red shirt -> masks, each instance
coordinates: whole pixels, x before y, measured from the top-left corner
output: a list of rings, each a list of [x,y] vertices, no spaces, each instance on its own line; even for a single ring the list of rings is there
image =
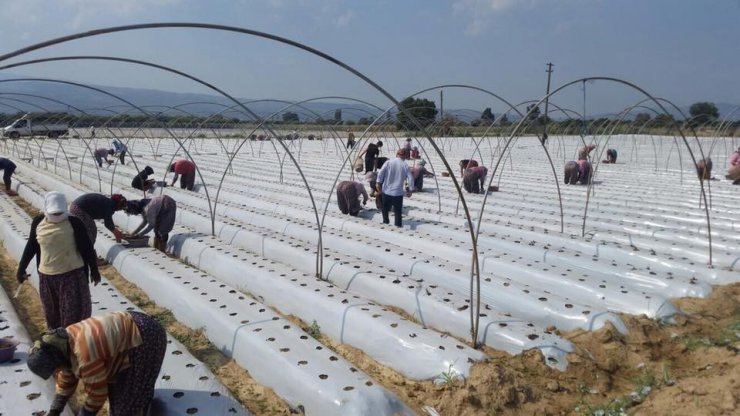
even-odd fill
[[[179,174],[177,175],[182,175],[195,172],[195,165],[188,160],[178,160],[178,161],[174,163],[174,173]]]

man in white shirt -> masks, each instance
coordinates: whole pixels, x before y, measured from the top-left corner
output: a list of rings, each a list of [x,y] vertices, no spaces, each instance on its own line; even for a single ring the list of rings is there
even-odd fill
[[[376,188],[382,195],[382,215],[384,224],[389,224],[389,212],[392,206],[394,212],[395,226],[402,227],[402,211],[404,192],[407,197],[411,197],[410,187],[414,182],[411,171],[405,161],[408,155],[404,149],[399,149],[394,160],[385,163],[378,173]]]

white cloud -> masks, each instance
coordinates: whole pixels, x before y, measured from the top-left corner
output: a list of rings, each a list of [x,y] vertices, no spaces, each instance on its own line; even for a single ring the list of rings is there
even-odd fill
[[[353,20],[356,15],[353,10],[349,10],[339,16],[336,20],[336,26],[340,28],[348,26],[351,21]]]
[[[487,28],[494,15],[514,8],[529,7],[533,7],[538,0],[455,0],[452,5],[454,14],[470,17],[470,22],[466,28],[465,33],[470,36],[476,36],[482,34]]]
[[[29,27],[40,25],[44,26],[53,24],[58,27],[77,28],[84,26],[96,26],[96,21],[107,18],[120,18],[145,17],[151,10],[177,4],[182,0],[58,0],[54,1],[42,0],[2,0],[2,6],[3,10],[0,14],[0,25],[4,30],[21,31],[27,31]],[[20,33],[21,38],[26,34]],[[38,27],[32,30],[38,31]]]
[[[97,16],[106,17],[139,17],[147,14],[151,10],[176,4],[181,0],[59,0],[58,4],[72,14],[71,26],[77,28],[85,25],[94,24]]]

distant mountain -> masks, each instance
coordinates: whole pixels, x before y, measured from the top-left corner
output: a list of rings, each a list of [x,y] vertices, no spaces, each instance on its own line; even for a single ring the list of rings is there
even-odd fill
[[[67,84],[47,82],[20,82],[0,82],[0,113],[14,113],[19,111],[40,111],[33,104],[50,111],[69,111],[68,106],[80,109],[88,113],[102,115],[117,112],[132,112],[128,104],[112,96],[96,91]],[[200,115],[221,113],[225,118],[244,118],[242,110],[235,107],[233,102],[223,97],[212,94],[180,93],[149,89],[128,88],[90,85],[140,107],[149,112],[166,112],[171,115],[189,113]],[[296,107],[287,110],[297,113],[302,120],[320,117],[327,120],[333,119],[336,110],[341,108],[343,121],[356,121],[363,117],[378,117],[382,111],[360,103],[323,101],[306,103],[303,109]],[[265,100],[254,100],[241,97],[237,99],[260,117],[267,117],[285,108],[289,103]],[[737,105],[726,103],[715,103],[722,119],[730,113],[733,120],[740,120],[740,110]],[[467,122],[480,117],[480,113],[469,110],[460,110],[445,108],[443,113],[454,115]],[[0,74],[0,79],[26,78],[24,75]],[[24,96],[18,94],[34,95],[62,101],[67,105],[44,99]],[[605,115],[591,114],[589,118],[610,117],[614,114]],[[684,114],[689,115],[689,106],[681,106],[681,110]],[[676,111],[668,109],[676,117],[681,116]],[[509,119],[513,121],[518,118],[511,113]],[[556,114],[550,114],[555,119],[561,118]],[[175,106],[179,109],[167,109]]]
[[[149,112],[165,112],[170,115],[190,113],[200,115],[220,113],[225,118],[245,118],[243,109],[227,98],[217,95],[189,93],[180,93],[158,90],[89,85],[107,93],[68,84],[47,82],[25,81],[0,83],[0,112],[13,113],[19,111],[71,111],[78,109],[88,113],[100,115],[129,112],[135,112],[127,102]],[[346,121],[356,121],[363,117],[377,117],[382,111],[360,103],[322,101],[303,104],[286,110],[297,113],[301,119],[315,119],[319,117],[327,120],[334,119],[336,109],[342,109],[342,119]],[[260,117],[267,117],[288,107],[291,103],[272,100],[256,100],[239,97],[235,98]],[[0,79],[24,78],[25,77],[2,74]]]

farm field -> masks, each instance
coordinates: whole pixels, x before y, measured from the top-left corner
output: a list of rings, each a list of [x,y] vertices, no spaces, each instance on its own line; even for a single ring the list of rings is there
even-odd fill
[[[504,138],[477,139],[442,138],[437,141],[457,178],[460,159],[476,159],[490,169],[500,161],[493,183],[499,191],[483,195],[464,194],[474,228],[481,218],[476,250],[480,267],[480,289],[471,294],[472,241],[461,202],[439,156],[422,139],[423,157],[436,177],[424,179],[424,190],[404,199],[403,228],[384,225],[371,200],[357,218],[340,214],[333,186],[337,180],[366,180],[350,170],[358,149],[348,155],[342,139],[285,141],[286,150],[273,141],[246,141],[239,151],[238,139],[189,139],[179,144],[155,131],[146,138],[125,139],[131,154],[126,163],[97,168],[89,150],[110,145],[110,136],[89,140],[7,140],[0,143],[0,154],[19,165],[13,180],[18,197],[0,196],[4,248],[2,309],[22,340],[15,366],[23,371],[28,342],[42,330],[36,293],[26,286],[14,303],[14,270],[25,243],[32,213],[40,208],[46,191],[63,191],[70,201],[85,192],[120,193],[133,200],[144,196],[129,186],[137,171],[151,165],[160,181],[172,160],[191,156],[199,168],[194,192],[158,185],[152,193],[169,195],[178,202],[178,217],[166,255],[151,248],[123,248],[99,223],[96,250],[109,264],[104,270],[105,282],[93,290],[94,312],[135,307],[162,318],[172,336],[157,396],[163,414],[444,414],[619,414],[620,410],[642,414],[734,414],[737,410],[739,385],[740,285],[739,187],[724,179],[724,162],[738,144],[731,139],[700,138],[716,162],[713,180],[705,182],[707,211],[688,150],[672,137],[629,135],[585,139],[601,145],[591,154],[597,167],[592,186],[562,184],[562,169],[582,144],[581,137],[551,136],[547,145],[555,171],[535,137],[518,137],[504,154]],[[54,387],[36,378],[31,385],[37,397],[16,395],[17,406],[28,414],[44,410]],[[118,212],[113,220],[123,229],[131,232],[141,220]],[[617,164],[597,164],[608,148],[620,149]],[[384,136],[384,155],[392,157],[400,139]],[[478,317],[478,349],[471,343],[471,315]],[[10,397],[8,387],[0,386],[0,396]],[[24,383],[27,379],[13,374],[13,382]],[[2,364],[2,376],[14,371]]]

